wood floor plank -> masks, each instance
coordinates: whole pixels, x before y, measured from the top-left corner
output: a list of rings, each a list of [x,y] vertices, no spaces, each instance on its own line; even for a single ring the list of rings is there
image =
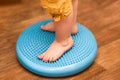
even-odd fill
[[[93,0],[86,1],[86,0],[84,1],[80,0],[80,3],[78,3],[82,6],[77,10],[79,10],[78,15],[78,21],[90,29],[94,34],[98,42],[98,46],[101,47],[99,46],[105,45],[111,42],[112,41],[116,40],[116,39],[120,38],[120,27],[118,26],[120,26],[119,22],[120,24],[120,18],[117,17],[120,17],[120,9],[118,4],[120,4],[120,0],[115,1],[111,0],[101,1],[99,3],[99,0],[91,1]],[[98,6],[99,5],[101,6]],[[91,6],[93,7],[90,7]]]
[[[120,72],[120,64],[115,64],[117,65],[113,66],[107,70],[95,76],[88,80],[120,80],[120,76],[119,78]]]
[[[112,67],[117,65],[118,63],[120,66],[120,39],[117,40],[112,42],[111,43],[99,48],[98,54],[96,59],[95,62],[99,64],[105,68],[106,69],[110,69]]]
[[[105,71],[105,69],[97,64],[95,63],[89,68],[86,70],[85,71],[73,76],[61,78],[49,78],[36,75],[30,72],[25,69],[19,64],[17,63],[18,64],[14,64],[18,61],[14,60],[13,60],[11,58],[12,58],[14,57],[8,58],[10,59],[12,60],[9,61],[10,60],[6,60],[7,64],[6,62],[5,64],[4,62],[2,66],[4,66],[1,68],[5,68],[1,70],[3,71],[0,71],[2,74],[1,76],[0,74],[1,79],[7,80],[11,78],[13,79],[11,80],[77,80],[81,77],[82,80],[87,80],[92,77]],[[12,64],[11,62],[12,61],[13,61]],[[10,65],[5,65],[8,64]],[[9,66],[12,65],[14,66]],[[2,60],[4,61],[5,61],[5,60]],[[8,62],[10,62],[9,64]],[[89,76],[86,76],[87,75]],[[6,76],[8,77],[5,77]]]

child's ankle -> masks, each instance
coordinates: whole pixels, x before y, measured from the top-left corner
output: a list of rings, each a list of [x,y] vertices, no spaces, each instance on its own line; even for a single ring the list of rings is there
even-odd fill
[[[62,46],[66,46],[70,44],[74,44],[74,41],[71,36],[66,39],[62,41],[60,41],[56,40],[56,42],[60,43]]]

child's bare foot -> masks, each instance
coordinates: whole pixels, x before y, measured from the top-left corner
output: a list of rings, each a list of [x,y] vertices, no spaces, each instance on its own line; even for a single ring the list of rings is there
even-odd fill
[[[55,30],[54,26],[54,22],[51,22],[43,26],[41,26],[41,29],[47,31],[54,32]],[[72,32],[70,33],[75,34],[79,31],[78,30],[77,25],[73,26]]]
[[[38,58],[44,60],[42,61],[48,62],[48,61],[52,62],[56,60],[60,57],[68,50],[73,46],[74,42],[72,38],[72,37],[69,38],[61,42],[59,42],[55,40],[53,42],[47,50],[47,51],[39,55]]]
[[[41,29],[47,31],[54,32],[55,31],[54,24],[53,22],[49,22],[51,23],[47,23],[46,25],[41,26]]]

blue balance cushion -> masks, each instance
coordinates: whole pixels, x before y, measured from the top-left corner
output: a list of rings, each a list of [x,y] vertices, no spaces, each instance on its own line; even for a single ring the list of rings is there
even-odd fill
[[[95,39],[93,35],[87,28],[80,24],[77,24],[79,30],[77,34],[72,35],[72,39],[73,38],[75,42],[74,41],[74,46],[69,50],[62,55],[57,61],[53,62],[45,62],[39,59],[38,58],[37,56],[47,50],[47,49],[53,41],[55,37],[55,33],[53,32],[49,32],[41,30],[40,27],[42,25],[44,25],[52,21],[53,20],[47,20],[39,22],[31,25],[24,30],[20,35],[17,41],[16,46],[16,51],[17,57],[19,61],[24,67],[30,71],[39,75],[50,77],[58,77],[69,76],[77,73],[82,71],[88,67],[93,61],[96,56],[97,48],[96,40]]]

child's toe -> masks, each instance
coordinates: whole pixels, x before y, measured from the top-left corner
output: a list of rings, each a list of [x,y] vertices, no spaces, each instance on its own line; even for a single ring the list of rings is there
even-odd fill
[[[49,58],[48,54],[47,56],[46,54],[43,59],[43,61],[48,62]]]
[[[39,55],[38,56],[39,59],[43,59],[43,58],[45,54],[43,53]]]

